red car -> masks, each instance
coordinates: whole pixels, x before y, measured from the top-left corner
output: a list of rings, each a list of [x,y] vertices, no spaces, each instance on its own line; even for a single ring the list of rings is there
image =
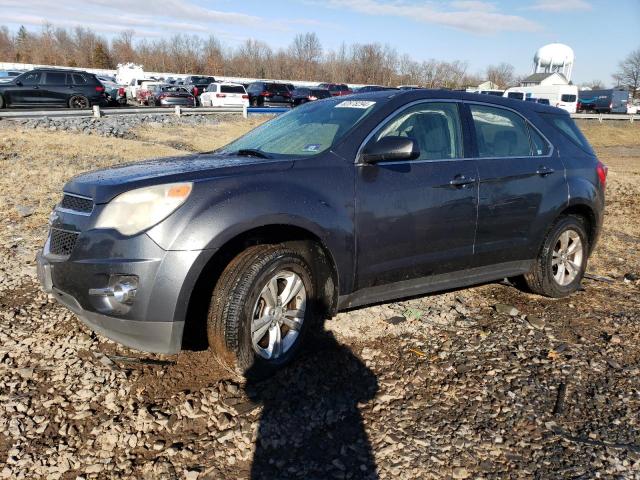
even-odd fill
[[[332,96],[342,96],[350,94],[354,92],[345,84],[327,83],[320,83],[317,88],[320,89],[325,89],[329,90]]]

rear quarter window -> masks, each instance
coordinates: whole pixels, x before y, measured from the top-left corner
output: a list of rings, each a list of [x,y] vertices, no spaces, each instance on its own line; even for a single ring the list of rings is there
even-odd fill
[[[594,151],[584,136],[569,115],[545,114],[539,114],[549,123],[564,136],[588,153],[594,154]]]
[[[567,102],[572,103],[570,102],[575,102],[577,98],[576,95],[570,94],[563,94],[561,97],[561,101],[563,102]]]

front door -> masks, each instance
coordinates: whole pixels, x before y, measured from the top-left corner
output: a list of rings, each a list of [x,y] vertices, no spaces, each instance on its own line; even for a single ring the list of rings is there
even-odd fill
[[[16,78],[15,83],[5,90],[5,94],[7,99],[7,103],[13,105],[27,105],[38,104],[40,100],[40,85],[39,85],[42,74],[36,71],[34,72],[28,72]]]
[[[401,136],[413,138],[421,152],[416,160],[386,161],[375,164],[357,165],[356,190],[357,265],[356,282],[357,289],[432,275],[451,272],[462,269],[472,261],[477,210],[477,174],[475,160],[464,160],[460,105],[454,102],[425,101],[409,106],[384,123],[368,142],[375,142],[386,136]]]
[[[564,166],[551,146],[533,126],[515,111],[493,105],[469,104],[478,149],[479,193],[478,225],[476,241],[476,266],[481,266],[534,259],[546,226],[552,222],[557,206],[566,202],[568,192],[564,174]]]

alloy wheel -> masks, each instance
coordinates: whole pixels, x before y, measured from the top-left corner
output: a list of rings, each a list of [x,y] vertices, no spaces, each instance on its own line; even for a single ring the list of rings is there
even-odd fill
[[[557,240],[552,253],[552,262],[551,262],[553,278],[560,286],[566,286],[572,283],[581,271],[584,257],[584,248],[579,234],[575,230],[568,229],[561,233]]]

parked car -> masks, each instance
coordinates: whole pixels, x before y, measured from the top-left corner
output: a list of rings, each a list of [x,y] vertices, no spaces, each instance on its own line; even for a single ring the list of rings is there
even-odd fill
[[[156,85],[149,88],[146,98],[146,104],[151,107],[173,106],[177,105],[189,107],[196,107],[196,100],[193,94],[188,91],[185,87],[164,84],[162,85]]]
[[[115,82],[111,77],[97,76],[98,79],[102,84],[105,88],[105,93],[106,93],[109,106],[126,106],[127,102],[126,97],[126,87]]]
[[[326,83],[322,83],[317,86],[317,88],[322,89],[326,89],[330,91],[332,96],[339,96],[348,95],[354,92],[345,84]]]
[[[9,70],[2,70],[4,71],[0,71],[0,83],[5,83],[11,81],[12,78],[16,77],[21,74],[25,72],[23,71]]]
[[[41,68],[32,70],[12,78],[10,82],[0,83],[0,108],[7,107],[23,107],[31,106],[64,107],[82,109],[89,108],[93,105],[106,106],[108,102],[104,87],[94,74],[78,70],[66,70]]]
[[[291,93],[285,84],[272,82],[252,82],[247,89],[250,105],[256,107],[270,106],[283,107],[289,107],[293,105]]]
[[[546,105],[550,105],[550,103],[548,99],[546,98],[540,98],[528,97],[524,100],[528,102],[532,102]]]
[[[367,85],[358,88],[353,92],[356,93],[365,93],[378,91],[391,90],[397,90],[397,88],[393,87],[382,86],[376,85]]]
[[[312,101],[328,98],[332,96],[329,90],[324,89],[310,88],[306,88],[298,88],[292,91],[292,98],[294,107]]]
[[[421,89],[426,88],[418,85],[417,85],[399,85],[397,88],[401,90],[411,90]]]
[[[213,76],[187,76],[182,80],[182,85],[186,87],[197,99],[201,93],[205,91],[208,86],[212,83],[217,82]]]
[[[627,90],[605,89],[599,90],[579,90],[577,112],[609,113],[627,113],[627,108],[629,101],[629,93]]]
[[[129,81],[128,87],[127,85],[126,90],[126,95],[127,99],[133,102],[137,101],[138,97],[138,91],[141,87],[144,82],[157,82],[157,80],[153,78],[134,78]]]
[[[249,97],[243,85],[234,83],[220,82],[222,83],[213,83],[209,85],[199,99],[201,106],[207,107],[238,106],[249,106]]]
[[[204,337],[225,366],[254,374],[267,374],[290,361],[299,349],[311,323],[347,308],[512,277],[520,277],[533,292],[551,297],[566,297],[578,289],[603,221],[606,170],[566,111],[545,105],[453,91],[415,90],[390,96],[385,91],[313,102],[277,117],[213,153],[175,157],[113,167],[75,176],[65,184],[61,201],[50,217],[50,231],[42,252],[37,256],[38,274],[45,290],[79,316],[90,328],[124,345],[149,352],[176,353],[195,337]]]
[[[148,105],[149,98],[153,95],[153,91],[157,88],[167,86],[164,82],[154,81],[144,81],[139,85],[135,99],[138,104],[143,105]]]
[[[640,104],[636,104],[629,102],[627,108],[627,114],[635,115],[640,114]]]

